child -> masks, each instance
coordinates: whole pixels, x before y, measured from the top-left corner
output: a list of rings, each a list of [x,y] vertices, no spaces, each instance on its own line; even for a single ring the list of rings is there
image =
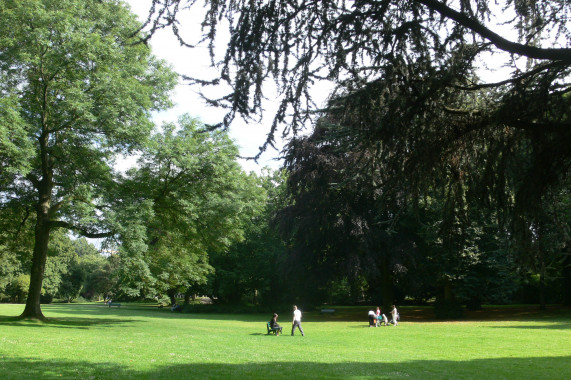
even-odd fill
[[[384,322],[382,322],[384,326],[388,326],[389,322],[387,316],[384,314],[382,314],[382,321]]]
[[[377,307],[376,311],[375,315],[376,313],[376,327],[378,327],[380,325],[381,321],[380,322],[381,316],[381,311],[380,307]]]

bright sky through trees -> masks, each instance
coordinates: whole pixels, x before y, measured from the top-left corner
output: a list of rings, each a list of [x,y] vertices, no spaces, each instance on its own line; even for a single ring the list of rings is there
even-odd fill
[[[218,74],[210,66],[210,59],[206,43],[192,49],[181,46],[169,29],[156,32],[150,42],[153,54],[169,62],[180,75],[190,75],[207,79],[213,78]],[[212,124],[219,123],[224,115],[225,111],[207,105],[200,96],[200,91],[204,90],[206,95],[212,97],[221,96],[228,90],[223,88],[223,83],[215,93],[213,88],[201,89],[196,86],[189,86],[181,82],[176,89],[173,100],[176,106],[168,111],[156,113],[154,119],[159,125],[164,121],[174,121],[181,115],[186,113],[199,118],[206,124]],[[252,157],[259,153],[259,147],[266,141],[266,135],[279,103],[277,99],[275,88],[268,88],[266,96],[270,101],[274,97],[276,102],[268,102],[261,123],[250,122],[250,125],[238,118],[233,122],[230,133],[231,137],[235,140],[240,148],[240,154],[244,157]],[[194,6],[191,11],[186,10],[180,26],[181,33],[190,42],[197,42],[200,38],[202,33],[200,28],[204,15],[200,6]],[[281,165],[281,161],[276,160],[280,152],[270,148],[260,156],[258,163],[251,160],[240,160],[241,165],[247,172],[252,171],[260,172],[263,167],[268,166],[275,169]],[[126,0],[133,12],[137,14],[141,21],[146,20],[151,6],[151,0]],[[314,96],[319,106],[323,106],[326,98],[332,89],[332,84],[321,83],[315,86]],[[216,47],[218,55],[217,59],[222,59],[227,46],[219,41]],[[218,37],[220,41],[227,36],[228,31],[224,28],[219,28]],[[283,147],[284,141],[279,137],[276,146],[280,151]]]
[[[181,46],[170,29],[156,31],[150,42],[153,53],[169,62],[179,74],[209,79],[216,78],[217,72],[211,68],[207,41],[192,49]],[[154,119],[159,125],[164,121],[176,121],[179,115],[188,113],[201,119],[204,123],[211,124],[219,123],[224,115],[224,111],[208,105],[200,96],[200,90],[212,99],[223,95],[227,89],[223,89],[223,83],[216,90],[211,87],[203,89],[180,82],[174,94],[175,107],[170,110],[157,113]],[[275,88],[267,88],[264,93],[269,100],[260,123],[251,122],[248,124],[240,119],[235,120],[231,128],[231,135],[240,147],[240,154],[244,157],[255,156],[264,142],[273,116],[279,103]],[[193,6],[191,10],[183,10],[179,16],[179,31],[186,42],[197,43],[202,35],[201,26],[204,16],[201,6]],[[485,82],[493,82],[509,76],[509,69],[502,68],[502,63],[510,59],[509,53],[487,57],[480,73]],[[280,166],[280,161],[274,160],[279,156],[279,152],[271,148],[264,152],[257,163],[252,160],[241,160],[242,165],[246,171],[254,170],[258,172],[265,166],[276,168]],[[497,26],[493,29],[509,40],[517,40],[516,32],[504,26],[502,20],[510,16],[498,9],[494,14],[491,21]],[[152,0],[125,0],[142,21],[146,20],[152,4]],[[318,108],[322,106],[333,88],[333,84],[319,83],[313,86],[312,95],[316,101]],[[227,39],[228,30],[223,26],[217,29],[216,59],[222,59],[227,46],[222,41]],[[276,146],[279,151],[284,147],[284,141],[278,135]],[[523,58],[521,64],[526,65]],[[273,96],[275,102],[271,101]]]
[[[150,42],[154,54],[170,63],[179,74],[189,74],[208,77],[210,60],[206,45],[192,49],[182,47],[169,30],[156,33]],[[209,107],[201,98],[199,94],[200,89],[180,83],[175,91],[173,100],[175,107],[167,111],[156,113],[154,119],[159,126],[164,121],[173,122],[182,114],[187,113],[201,119],[204,123],[213,124],[220,122],[224,112],[213,107]],[[241,120],[236,120],[231,129],[231,137],[236,141],[240,148],[240,154],[244,157],[250,157],[257,154],[266,137],[264,126],[252,124],[248,125]],[[204,14],[197,12],[201,7],[194,7],[192,12],[185,12],[185,21],[181,31],[192,41],[197,41],[201,34],[200,25]],[[275,159],[280,153],[274,150],[269,150],[263,154],[258,163],[251,160],[239,160],[245,171],[259,171],[265,166],[276,168],[280,165]],[[140,20],[145,21],[151,5],[151,0],[127,0],[133,11],[138,15]],[[267,119],[271,120],[274,110],[267,110]],[[217,48],[222,56],[226,47],[221,45]],[[211,90],[208,95],[215,96]],[[221,33],[227,31],[221,29]],[[217,74],[213,72],[212,77]],[[283,148],[280,144],[279,149]]]

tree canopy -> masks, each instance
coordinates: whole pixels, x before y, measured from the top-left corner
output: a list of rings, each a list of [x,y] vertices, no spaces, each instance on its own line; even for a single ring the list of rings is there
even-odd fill
[[[187,75],[186,79],[203,86],[227,84],[230,92],[210,102],[229,110],[222,124],[227,125],[238,114],[248,118],[262,113],[267,82],[275,82],[282,101],[268,134],[267,144],[272,144],[281,124],[283,134],[297,133],[314,114],[333,116],[344,129],[346,149],[371,149],[370,164],[382,162],[385,175],[395,181],[406,181],[402,186],[419,185],[442,167],[455,166],[458,179],[470,176],[478,186],[472,186],[475,193],[502,206],[510,199],[509,186],[515,195],[514,210],[523,215],[539,208],[541,199],[552,186],[559,186],[568,174],[571,163],[570,89],[569,78],[571,66],[571,33],[568,28],[571,6],[568,1],[483,1],[389,0],[262,1],[228,0],[206,2],[202,38],[208,42],[214,66],[219,69],[219,77],[212,80]],[[181,31],[185,21],[181,10],[187,6],[197,6],[196,1],[174,0],[166,2],[155,0],[147,21],[149,33],[170,27],[184,46],[195,46],[183,40]],[[333,82],[336,87],[327,106],[317,113],[312,101],[311,85],[323,80]],[[228,26],[230,37],[223,57],[216,57],[217,30]],[[501,73],[490,83],[490,75],[501,68]],[[523,221],[516,229],[522,232],[526,228]]]
[[[201,85],[229,84],[230,93],[211,102],[230,109],[224,123],[229,123],[237,113],[249,117],[262,112],[266,81],[275,80],[283,100],[268,135],[268,143],[272,142],[280,123],[285,123],[285,133],[298,131],[309,116],[312,104],[311,85],[325,79],[333,82],[341,93],[352,92],[382,80],[386,95],[401,82],[410,85],[409,92],[430,97],[434,106],[460,112],[469,110],[458,109],[445,95],[451,92],[462,92],[467,95],[484,88],[505,95],[500,107],[512,121],[519,120],[518,127],[540,129],[542,123],[518,118],[514,104],[528,104],[529,98],[539,99],[547,95],[552,107],[568,89],[567,79],[571,56],[569,22],[570,4],[566,1],[455,1],[419,0],[395,1],[387,0],[263,1],[233,0],[205,2],[204,34],[195,41],[184,40],[182,31],[185,23],[183,10],[188,6],[198,7],[196,0],[153,0],[147,23],[150,34],[160,29],[171,29],[183,45],[192,47],[201,40],[208,42],[214,65],[219,69],[219,77],[209,81],[189,73],[186,78]],[[493,84],[480,79],[481,74],[494,70],[489,60],[497,60],[505,64],[504,77]],[[220,27],[228,27],[230,41],[217,41]],[[217,58],[215,48],[217,43],[227,43],[225,56]],[[551,128],[557,128],[558,123],[552,120]],[[413,100],[407,103],[410,108],[415,104]],[[417,109],[419,116],[426,111]]]
[[[139,295],[141,291],[152,294],[169,294],[174,302],[174,294],[185,293],[189,287],[203,284],[213,269],[209,262],[209,254],[225,252],[232,244],[243,240],[244,231],[263,204],[263,192],[255,179],[244,173],[237,161],[238,149],[225,131],[209,131],[203,124],[187,115],[182,115],[177,124],[164,124],[161,132],[154,133],[139,159],[137,167],[127,172],[124,186],[136,202],[149,203],[150,211],[135,223],[138,228],[143,227],[141,244],[128,243],[121,246],[125,264],[124,271],[137,272],[131,268],[136,263],[148,269],[148,282],[144,287],[125,281],[123,287],[127,293]]]

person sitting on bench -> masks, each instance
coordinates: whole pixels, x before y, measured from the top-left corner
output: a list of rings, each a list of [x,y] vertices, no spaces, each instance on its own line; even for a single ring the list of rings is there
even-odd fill
[[[277,313],[273,313],[273,316],[269,323],[270,323],[270,328],[273,330],[275,330],[276,335],[280,335],[278,334],[282,331],[282,327],[277,323],[278,315]]]

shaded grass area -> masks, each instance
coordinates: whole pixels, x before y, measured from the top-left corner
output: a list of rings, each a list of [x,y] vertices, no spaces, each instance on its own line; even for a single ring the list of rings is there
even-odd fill
[[[94,365],[82,362],[62,361],[33,363],[29,361],[13,361],[9,363],[11,366],[24,368],[19,375],[2,377],[8,379],[27,378],[31,379],[74,378],[173,379],[177,378],[190,379],[253,378],[257,379],[268,378],[324,379],[337,378],[341,379],[358,378],[392,379],[396,378],[437,379],[498,379],[531,378],[528,373],[535,372],[534,368],[568,369],[569,358],[552,357],[526,359],[509,358],[493,359],[479,359],[464,361],[426,360],[391,363],[343,362],[338,363],[292,362],[269,361],[264,363],[227,364],[223,363],[194,363],[171,365],[148,371],[130,370],[110,363]],[[566,379],[565,372],[548,371],[542,378],[553,379]]]
[[[251,378],[351,379],[384,378],[439,379],[521,378],[566,379],[571,371],[571,314],[569,309],[553,309],[545,313],[520,314],[519,308],[512,308],[510,317],[456,322],[435,322],[429,319],[404,319],[399,327],[369,328],[366,318],[367,308],[341,308],[333,315],[321,315],[317,312],[304,312],[303,325],[307,336],[289,336],[290,311],[282,311],[280,320],[287,334],[278,337],[266,335],[265,323],[269,315],[235,315],[181,314],[142,305],[128,305],[119,309],[92,305],[44,305],[43,309],[50,322],[19,321],[11,316],[20,314],[23,305],[0,305],[0,377],[9,379],[52,378],[94,379]],[[401,316],[412,315],[417,308],[402,308]]]

